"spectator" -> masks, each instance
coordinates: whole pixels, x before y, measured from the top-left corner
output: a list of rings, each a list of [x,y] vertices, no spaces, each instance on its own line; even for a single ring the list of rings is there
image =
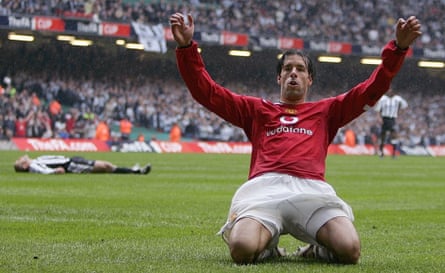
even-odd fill
[[[5,77],[4,80],[5,85],[6,83],[6,87],[4,93],[10,97],[11,98],[13,98],[16,94],[17,90],[16,89],[13,85],[12,79],[9,77]]]
[[[40,108],[41,107],[41,103],[40,99],[35,92],[32,92],[31,98],[32,102],[32,105],[37,108]]]
[[[40,108],[36,109],[33,109],[35,110],[29,112],[28,116],[25,118],[27,126],[27,136],[30,137],[38,138],[42,137],[47,138],[52,137],[51,121],[47,113],[45,112]]]
[[[137,138],[137,141],[140,142],[145,142],[145,135],[142,133],[140,133]]]
[[[255,38],[266,34],[274,36],[289,36],[318,41],[342,41],[377,46],[391,33],[394,20],[393,14],[403,14],[414,6],[422,6],[420,17],[424,19],[424,34],[416,43],[416,47],[426,49],[444,49],[444,30],[445,2],[441,1],[410,0],[396,5],[387,1],[348,1],[344,0],[329,2],[326,8],[322,2],[304,0],[295,2],[281,0],[275,1],[267,0],[259,4],[254,1],[214,1],[213,6],[203,2],[189,6],[187,1],[173,1],[171,5],[160,5],[154,2],[120,2],[110,5],[103,1],[92,1],[75,4],[72,0],[70,5],[62,5],[60,1],[44,5],[35,5],[25,8],[31,1],[0,1],[2,13],[10,15],[27,13],[62,16],[64,11],[72,10],[76,15],[80,11],[86,14],[96,13],[98,20],[130,20],[128,14],[133,13],[134,17],[146,23],[162,22],[176,5],[195,14],[200,30],[245,32]],[[91,71],[87,76],[84,70],[76,72],[76,65],[69,68],[69,74],[60,69],[67,66],[62,62],[52,63],[48,57],[55,53],[51,47],[45,47],[46,54],[40,49],[36,52],[29,50],[23,51],[23,58],[14,58],[15,67],[21,67],[22,71],[13,71],[13,67],[8,68],[7,77],[2,77],[4,87],[13,82],[17,89],[18,99],[7,101],[7,107],[12,107],[15,117],[26,116],[30,109],[24,100],[29,100],[29,94],[36,93],[43,102],[63,98],[63,104],[80,109],[78,102],[79,96],[97,116],[112,117],[114,108],[102,110],[108,102],[113,103],[130,93],[132,98],[137,98],[139,105],[133,107],[128,105],[129,98],[124,103],[123,114],[128,115],[129,106],[137,111],[133,123],[150,129],[159,125],[159,130],[168,134],[169,123],[162,119],[174,117],[177,121],[179,116],[184,115],[183,120],[210,120],[210,127],[204,125],[202,134],[205,139],[223,140],[222,135],[216,135],[223,122],[198,106],[189,103],[188,98],[179,100],[185,104],[179,107],[174,102],[179,99],[171,94],[181,95],[185,94],[172,78],[159,80],[154,72],[162,70],[153,70],[153,77],[145,81],[138,78],[135,67],[110,73],[111,77],[104,80],[99,78]],[[402,113],[399,120],[400,144],[412,145],[420,139],[426,139],[422,143],[438,144],[443,143],[444,105],[444,96],[423,96],[415,89],[423,89],[423,94],[431,92],[432,87],[427,90],[417,84],[404,89],[404,95],[410,103],[411,113]],[[377,124],[377,116],[366,112],[351,128],[356,132],[360,132],[359,124],[366,124],[365,129]],[[57,67],[57,73],[47,73],[43,63],[36,61],[34,65],[30,60],[33,55],[47,59],[46,66]],[[88,122],[89,126],[77,126],[82,129],[70,137],[93,137],[90,129],[87,134],[84,129],[96,126]],[[233,89],[247,94],[251,83],[237,83],[238,79],[232,79],[230,84],[242,86]],[[263,97],[272,98],[270,92],[259,90],[271,87],[255,85],[256,91]],[[247,139],[242,131],[235,129],[231,139]],[[88,58],[100,55],[100,50],[90,54],[81,54]],[[318,91],[311,94],[312,99],[325,94]],[[371,144],[371,134],[368,130],[365,143]],[[425,107],[429,99],[433,107],[427,111]],[[2,104],[1,113],[6,116],[7,109]],[[180,113],[171,109],[184,109],[188,113]],[[9,90],[0,99],[10,98]],[[338,89],[326,90],[334,96]],[[375,18],[379,18],[371,29],[370,23]],[[427,128],[417,128],[422,123],[427,124]],[[120,10],[122,15],[115,17],[116,10]],[[81,78],[83,81],[74,81],[73,78]],[[5,54],[4,58],[17,55]],[[336,25],[335,30],[328,25]],[[291,26],[288,30],[282,26]],[[164,105],[161,100],[169,102]],[[188,134],[186,128],[183,136]],[[81,58],[73,55],[73,59]],[[124,77],[130,80],[123,81]]]
[[[171,126],[169,137],[170,135],[170,141],[175,142],[180,142],[181,140],[181,129],[178,123],[174,122],[176,123],[173,123],[172,128]]]
[[[349,127],[345,130],[344,137],[344,144],[350,147],[355,147],[356,145],[356,137],[355,133],[351,127]]]
[[[96,130],[95,139],[103,141],[109,141],[110,139],[110,129],[108,125],[104,120],[100,120],[96,127]]]
[[[121,141],[129,141],[132,130],[133,125],[131,121],[126,117],[122,118],[119,123],[120,127]]]
[[[49,104],[48,111],[49,109],[49,114],[52,121],[54,121],[58,119],[61,116],[62,112],[62,106],[59,101],[55,100],[52,100]]]
[[[9,110],[4,117],[3,124],[4,133],[8,139],[10,139],[15,136],[15,135],[16,127],[15,129],[16,118],[14,114],[13,114],[11,110]]]
[[[184,136],[190,138],[194,139],[198,139],[200,134],[199,129],[195,122],[194,123],[193,119],[190,119],[188,124],[186,126],[184,132]]]
[[[30,1],[19,0],[17,1],[1,1],[0,6],[0,14],[24,14],[39,15],[72,16],[96,22],[105,21],[116,21],[125,22],[138,21],[142,23],[157,24],[178,8],[186,13],[199,14],[196,19],[201,31],[218,31],[222,30],[245,33],[256,37],[260,35],[267,36],[274,36],[295,37],[323,42],[329,40],[333,41],[346,42],[356,41],[371,46],[382,46],[389,37],[396,19],[393,14],[407,15],[415,7],[421,7],[419,17],[423,18],[425,25],[425,33],[417,43],[421,48],[444,49],[444,33],[445,5],[445,1],[409,0],[395,4],[384,0],[370,1],[353,1],[343,0],[327,2],[323,1],[292,1],[280,0],[276,1],[268,0],[260,2],[243,0],[239,1],[215,1],[213,5],[197,1],[172,1],[172,4],[160,4],[156,1],[115,1],[54,1],[49,4],[29,5]],[[379,18],[373,28],[369,27],[375,18]]]
[[[16,119],[15,126],[15,137],[24,138],[27,136],[27,122],[25,118],[23,117],[19,117]]]

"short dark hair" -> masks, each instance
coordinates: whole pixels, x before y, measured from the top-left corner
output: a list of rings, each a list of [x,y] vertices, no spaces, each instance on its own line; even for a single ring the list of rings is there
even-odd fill
[[[313,81],[315,77],[315,68],[311,59],[309,56],[301,51],[291,49],[286,51],[282,53],[282,55],[278,61],[276,69],[277,75],[280,75],[284,62],[285,58],[288,56],[295,55],[299,55],[304,61],[306,65],[308,71],[309,77],[310,75]]]
[[[14,170],[17,172],[28,172],[29,170],[29,168],[25,168],[20,164],[16,162],[14,165]]]

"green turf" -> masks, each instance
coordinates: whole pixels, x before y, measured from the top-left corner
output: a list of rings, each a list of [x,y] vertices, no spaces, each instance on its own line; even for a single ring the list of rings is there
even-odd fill
[[[397,159],[362,156],[332,156],[328,158],[327,178],[339,195],[353,207],[356,218],[356,226],[362,241],[362,255],[360,263],[354,266],[343,266],[286,258],[278,261],[250,266],[236,266],[232,263],[226,247],[216,232],[224,222],[231,197],[238,186],[246,179],[249,158],[245,155],[211,155],[132,153],[82,153],[85,157],[109,160],[119,165],[130,166],[136,163],[153,162],[153,172],[147,176],[99,174],[93,175],[55,175],[17,174],[13,172],[12,163],[21,153],[14,151],[1,151],[0,168],[0,272],[374,272],[445,272],[445,157],[401,157]],[[303,244],[288,236],[283,236],[280,244],[290,251]]]

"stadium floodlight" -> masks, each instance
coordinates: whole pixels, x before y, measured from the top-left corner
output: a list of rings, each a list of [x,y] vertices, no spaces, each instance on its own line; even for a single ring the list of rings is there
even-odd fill
[[[418,64],[419,67],[426,68],[444,68],[445,66],[445,62],[433,61],[419,61]]]
[[[379,58],[362,58],[360,61],[361,64],[372,65],[377,65],[381,64],[382,60]]]
[[[342,62],[342,58],[341,57],[333,56],[319,56],[318,59],[319,62],[330,63],[340,63]]]
[[[121,46],[125,46],[126,43],[125,40],[121,39],[117,39],[115,42],[115,44]]]
[[[144,46],[142,44],[138,43],[128,43],[124,45],[127,49],[131,49],[142,50],[144,49]]]
[[[34,36],[31,35],[17,34],[13,32],[10,32],[8,35],[8,39],[10,40],[26,42],[33,42],[34,40]]]
[[[84,47],[92,45],[94,43],[90,40],[84,40],[78,39],[80,40],[75,39],[73,40],[71,40],[70,43],[72,46],[79,46]]]
[[[75,39],[75,37],[70,35],[57,35],[57,40],[60,41],[71,41]]]
[[[251,56],[251,52],[246,50],[231,50],[227,53],[231,56],[242,57],[249,57]]]

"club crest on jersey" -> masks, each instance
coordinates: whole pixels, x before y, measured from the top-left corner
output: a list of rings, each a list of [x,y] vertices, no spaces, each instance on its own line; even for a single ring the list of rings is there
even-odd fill
[[[297,110],[295,109],[286,108],[284,111],[289,114],[296,114],[297,112]]]
[[[292,124],[296,124],[298,121],[299,120],[298,117],[292,116],[283,116],[281,117],[280,118],[280,122],[283,124],[289,125]]]
[[[275,136],[283,134],[295,134],[311,136],[315,133],[310,129],[301,127],[299,127],[293,126],[299,122],[299,118],[295,116],[281,116],[279,119],[280,123],[281,123],[279,127],[272,128],[266,131],[266,136],[269,137]]]

